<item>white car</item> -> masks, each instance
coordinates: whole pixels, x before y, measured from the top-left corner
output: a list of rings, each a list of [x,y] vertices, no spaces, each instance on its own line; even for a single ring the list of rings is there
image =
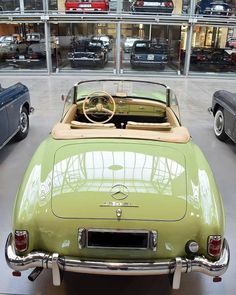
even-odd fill
[[[127,53],[131,52],[132,47],[134,43],[134,42],[138,40],[138,38],[128,37],[127,37],[124,43],[124,51]]]

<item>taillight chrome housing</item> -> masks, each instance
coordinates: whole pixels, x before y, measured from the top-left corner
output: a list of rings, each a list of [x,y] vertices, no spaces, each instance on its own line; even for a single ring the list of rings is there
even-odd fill
[[[220,256],[222,247],[222,237],[219,235],[212,235],[208,237],[208,254],[211,256],[216,258]]]
[[[28,232],[25,230],[16,230],[15,233],[15,249],[16,251],[22,253],[20,252],[24,252],[28,249],[29,237]]]

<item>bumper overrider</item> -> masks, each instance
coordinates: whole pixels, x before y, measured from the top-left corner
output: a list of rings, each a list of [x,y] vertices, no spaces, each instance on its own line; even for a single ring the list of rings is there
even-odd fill
[[[115,275],[156,275],[169,274],[173,275],[172,289],[178,289],[180,285],[181,273],[198,272],[218,278],[227,270],[230,258],[230,253],[228,244],[226,239],[224,239],[221,255],[219,260],[213,262],[202,256],[197,256],[192,259],[177,257],[174,259],[167,260],[162,260],[155,262],[143,262],[139,263],[133,262],[106,262],[81,260],[75,257],[61,256],[57,253],[32,252],[24,256],[20,256],[15,253],[12,233],[10,233],[7,239],[5,249],[5,256],[8,266],[16,271],[22,271],[34,268],[38,274],[44,269],[52,269],[53,284],[58,287],[61,283],[61,274],[63,271],[92,274]],[[32,273],[31,281],[33,280],[38,276]]]

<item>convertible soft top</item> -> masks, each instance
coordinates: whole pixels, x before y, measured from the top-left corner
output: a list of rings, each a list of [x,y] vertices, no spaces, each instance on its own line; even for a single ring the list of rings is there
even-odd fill
[[[58,123],[54,127],[52,131],[52,137],[55,139],[74,139],[97,138],[125,138],[136,139],[151,140],[168,142],[179,143],[186,143],[190,140],[190,135],[186,127],[174,127],[167,131],[138,130],[130,129],[121,129],[105,128],[101,128],[98,132],[98,129],[76,128],[76,129],[71,127],[71,124]]]

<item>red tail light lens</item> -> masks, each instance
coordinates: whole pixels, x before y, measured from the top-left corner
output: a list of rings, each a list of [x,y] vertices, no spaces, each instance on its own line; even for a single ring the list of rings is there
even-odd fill
[[[15,250],[18,252],[25,252],[28,248],[28,232],[24,230],[16,230],[15,233]]]
[[[197,55],[197,60],[201,61],[206,60],[206,57],[203,55]]]
[[[173,7],[173,3],[171,2],[165,2],[165,7]]]
[[[222,246],[222,240],[221,236],[209,236],[208,239],[208,253],[210,256],[217,257],[220,255]]]
[[[140,0],[136,1],[136,6],[139,6],[140,7],[144,5],[144,1],[143,0]]]
[[[37,53],[34,53],[34,52],[30,54],[30,58],[33,59],[39,58],[38,57]]]

